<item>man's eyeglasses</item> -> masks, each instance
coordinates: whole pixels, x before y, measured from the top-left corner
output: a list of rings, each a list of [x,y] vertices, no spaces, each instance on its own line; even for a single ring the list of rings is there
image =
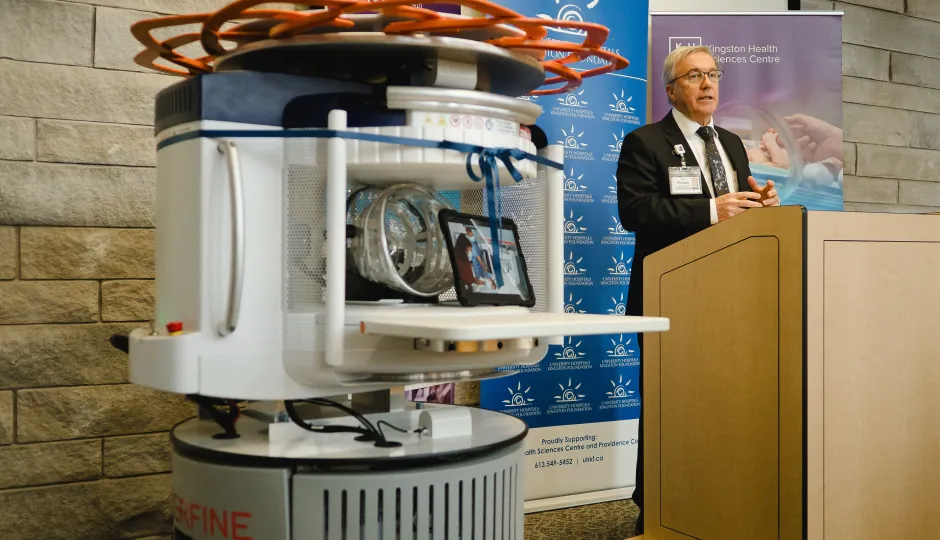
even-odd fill
[[[712,83],[718,83],[721,79],[723,74],[723,70],[715,70],[707,72],[702,72],[697,70],[693,70],[670,81],[670,84],[682,78],[686,78],[693,84],[701,84],[701,83],[706,75]]]

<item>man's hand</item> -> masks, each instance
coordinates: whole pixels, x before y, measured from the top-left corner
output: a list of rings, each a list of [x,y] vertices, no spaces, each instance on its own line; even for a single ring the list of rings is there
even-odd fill
[[[719,222],[727,219],[742,212],[748,208],[758,208],[762,206],[759,201],[761,197],[760,193],[748,192],[733,192],[721,196],[716,199],[716,208]]]
[[[752,191],[760,195],[759,202],[764,206],[780,206],[780,200],[776,189],[775,189],[773,180],[768,180],[767,184],[762,188],[759,186],[754,178],[751,175],[747,180]]]

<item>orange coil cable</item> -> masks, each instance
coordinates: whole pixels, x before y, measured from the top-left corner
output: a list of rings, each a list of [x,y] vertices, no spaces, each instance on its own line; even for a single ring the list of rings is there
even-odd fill
[[[431,35],[489,28],[498,26],[513,27],[525,35],[492,38],[485,42],[508,50],[523,51],[540,59],[543,70],[556,76],[546,79],[542,86],[566,83],[558,88],[542,88],[531,91],[531,95],[555,94],[568,92],[580,86],[583,79],[625,68],[630,64],[623,56],[602,49],[610,33],[607,28],[598,24],[527,17],[487,0],[436,0],[435,3],[455,5],[475,10],[485,16],[470,18],[451,17],[428,9],[412,7],[414,0],[307,0],[294,3],[320,9],[306,12],[272,9],[252,9],[271,0],[237,0],[215,12],[165,17],[141,21],[132,25],[132,33],[146,48],[135,57],[135,62],[142,66],[169,74],[186,76],[212,72],[214,59],[232,52],[221,45],[224,40],[238,45],[260,41],[295,37],[316,28],[348,29],[355,26],[355,22],[345,16],[366,12],[375,12],[401,19],[386,25],[382,31],[390,35]],[[160,41],[153,37],[152,30],[190,24],[202,24],[200,33],[185,33]],[[546,39],[548,28],[564,28],[584,31],[582,44]],[[177,48],[198,41],[207,54],[199,58],[190,58],[178,52]],[[603,61],[604,65],[580,72],[569,65],[593,56]],[[156,61],[161,58],[186,70],[157,65]],[[221,28],[232,21],[249,21],[225,30]],[[551,52],[568,54],[561,58],[545,58]]]

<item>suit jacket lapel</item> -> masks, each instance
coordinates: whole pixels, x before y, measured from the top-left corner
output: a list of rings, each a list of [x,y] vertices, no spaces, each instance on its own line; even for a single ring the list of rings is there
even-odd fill
[[[660,123],[665,134],[667,140],[673,148],[677,145],[682,145],[685,149],[685,157],[686,165],[692,167],[700,166],[696,158],[675,119],[671,110],[663,119]],[[700,175],[702,184],[702,198],[711,198],[710,192],[705,184],[705,179],[703,174]],[[681,158],[677,155],[673,154],[673,162],[668,166],[681,166]]]

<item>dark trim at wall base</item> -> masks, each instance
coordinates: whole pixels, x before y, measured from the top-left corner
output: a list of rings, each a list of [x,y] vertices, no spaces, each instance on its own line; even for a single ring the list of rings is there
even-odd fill
[[[801,0],[788,0],[788,10],[801,10]]]

